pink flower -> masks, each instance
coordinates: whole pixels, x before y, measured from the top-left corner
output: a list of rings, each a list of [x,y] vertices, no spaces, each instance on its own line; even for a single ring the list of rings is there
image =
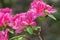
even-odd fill
[[[7,36],[8,30],[7,28],[4,32],[3,30],[1,31],[0,32],[0,40],[8,40]]]
[[[15,30],[16,33],[21,33],[21,31],[23,31],[25,27],[25,24],[22,23],[25,17],[24,18],[25,13],[21,13],[23,14],[17,14],[13,17],[11,19],[9,25],[11,27]]]
[[[28,25],[32,26],[36,26],[36,22],[34,22],[35,17],[36,18],[34,14],[31,14],[30,12],[26,12],[24,13],[16,14],[15,16],[11,18],[9,25],[14,29],[16,33],[20,33],[24,31],[24,30]]]
[[[47,13],[47,15],[53,13],[57,12],[56,11],[55,9],[51,9],[53,8],[49,5],[45,3],[41,0],[34,0],[31,4],[30,9],[33,9],[37,15],[41,16],[45,16]]]
[[[24,20],[27,26],[28,25],[33,26],[30,24],[35,24],[36,27],[36,22],[33,21],[38,17],[31,11],[27,11],[25,15],[26,15],[25,20]]]
[[[51,13],[55,13],[57,10],[52,8],[51,6],[47,5],[46,4],[46,9],[45,7],[46,11],[45,9],[46,13],[51,14]]]
[[[31,26],[35,27],[36,26],[36,22],[34,22],[30,23]]]
[[[11,14],[12,13],[12,9],[8,8],[0,8],[0,13],[6,14],[7,13]]]
[[[8,23],[10,19],[12,11],[12,10],[8,8],[3,8],[5,9],[1,8],[0,11],[0,27],[2,27],[8,25]]]
[[[9,25],[14,29],[16,29],[21,28],[19,27],[24,25],[22,24],[21,24],[23,19],[22,18],[24,17],[19,15],[21,14],[16,14],[15,16],[11,18]]]

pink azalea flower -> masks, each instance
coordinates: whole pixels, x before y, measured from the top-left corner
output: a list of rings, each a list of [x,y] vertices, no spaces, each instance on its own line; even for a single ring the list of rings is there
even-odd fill
[[[11,19],[9,25],[14,29],[16,33],[20,33],[24,31],[24,30],[28,25],[35,26],[36,26],[36,22],[34,22],[35,16],[29,12],[27,12],[25,13],[17,14],[13,17]]]
[[[30,10],[31,9],[32,9],[37,12],[34,12],[37,14],[35,15],[44,16],[47,14],[47,15],[53,13],[57,12],[56,11],[56,9],[53,9],[52,6],[49,5],[45,3],[41,0],[34,0],[31,4]],[[44,13],[44,11],[45,11],[45,12]]]
[[[11,19],[9,25],[10,26],[14,29],[16,33],[20,33],[24,30],[25,26],[22,22],[23,19],[24,21],[24,13],[20,14],[17,14],[13,17]]]
[[[8,40],[7,36],[8,30],[7,28],[5,31],[0,31],[0,40]]]
[[[58,10],[52,8],[52,7],[48,5],[47,4],[45,9],[47,9],[45,11],[49,14],[54,13]]]
[[[36,22],[33,21],[38,17],[31,11],[27,11],[26,13],[25,22],[26,24],[32,26],[32,24],[35,24],[36,27]]]
[[[11,18],[9,25],[14,29],[16,29],[21,28],[19,27],[24,25],[21,25],[21,23],[23,19],[21,18],[24,18],[19,15],[21,14],[16,14],[15,16]]]
[[[12,10],[8,8],[3,8],[5,9],[1,8],[0,11],[0,27],[6,26],[8,23],[10,19],[10,15],[11,16],[10,14],[12,13]]]
[[[8,8],[0,8],[0,12],[4,14],[8,13],[11,14],[12,13],[12,9]]]

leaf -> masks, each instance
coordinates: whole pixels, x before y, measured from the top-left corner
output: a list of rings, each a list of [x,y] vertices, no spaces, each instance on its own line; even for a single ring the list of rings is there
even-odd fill
[[[57,19],[52,15],[48,15],[49,17],[55,20]]]
[[[13,34],[14,34],[14,31],[13,30],[9,30],[10,33]]]
[[[42,22],[44,19],[44,17],[40,17],[40,16],[36,19],[38,19],[38,21]]]
[[[26,30],[29,34],[33,34],[33,29],[31,27],[27,27]]]
[[[46,17],[43,17],[39,16],[38,18],[37,16],[37,21],[38,25],[41,25],[43,22],[45,18]]]
[[[20,36],[15,36],[9,39],[10,40],[23,40],[24,36],[25,35],[18,35]]]
[[[36,30],[40,29],[40,27],[35,27],[35,31]]]

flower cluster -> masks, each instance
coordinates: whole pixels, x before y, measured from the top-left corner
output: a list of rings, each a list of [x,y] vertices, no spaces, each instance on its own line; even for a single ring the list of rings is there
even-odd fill
[[[4,30],[0,31],[0,40],[9,40],[7,39],[8,35],[7,37],[8,30],[7,28],[4,32]]]
[[[33,9],[36,13],[36,14],[40,16],[44,16],[48,15],[52,13],[55,13],[57,11],[51,7],[53,6],[51,6],[47,4],[42,1],[36,0],[34,0],[31,4],[30,10],[31,9]]]
[[[36,19],[35,15],[30,13],[31,12],[25,12],[27,13],[23,13],[17,14],[13,17],[12,18],[9,25],[15,30],[16,30],[16,33],[18,33],[24,30],[25,27],[26,29],[26,26],[31,25],[32,26],[36,26],[36,22],[34,22],[35,17]]]
[[[12,14],[12,9],[6,8],[5,9],[1,8],[0,11],[0,27],[2,27],[8,25],[8,23],[10,18],[11,12]]]
[[[40,17],[44,16],[44,18],[47,14],[48,15],[52,13],[55,13],[57,11],[51,7],[53,6],[51,6],[47,4],[42,1],[38,0],[33,0],[33,2],[32,2],[28,11],[23,13],[17,14],[13,16],[11,15],[12,11],[10,8],[3,8],[5,9],[1,8],[0,9],[0,29],[2,27],[3,28],[9,26],[14,30],[15,30],[15,33],[22,33],[25,29],[26,27],[30,25],[31,27],[35,27],[36,26],[36,22],[34,21],[38,16],[42,16]],[[8,40],[7,37],[8,30],[7,32],[7,30],[5,31],[1,30],[3,31],[0,31],[0,40]]]

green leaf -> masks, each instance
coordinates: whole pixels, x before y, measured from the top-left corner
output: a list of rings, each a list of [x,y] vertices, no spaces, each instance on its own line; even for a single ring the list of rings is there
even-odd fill
[[[40,27],[35,27],[35,31],[36,30],[40,29]]]
[[[9,39],[10,40],[23,40],[24,36],[25,35],[17,35],[19,36],[15,36]]]
[[[31,27],[27,27],[26,30],[29,34],[33,34],[33,29]]]
[[[57,19],[52,15],[48,15],[49,17],[55,20]]]
[[[41,26],[45,18],[46,17],[42,17],[40,16],[38,18],[37,16],[36,22],[39,23],[37,24]]]
[[[9,29],[9,32],[12,34],[14,34],[14,31]]]

